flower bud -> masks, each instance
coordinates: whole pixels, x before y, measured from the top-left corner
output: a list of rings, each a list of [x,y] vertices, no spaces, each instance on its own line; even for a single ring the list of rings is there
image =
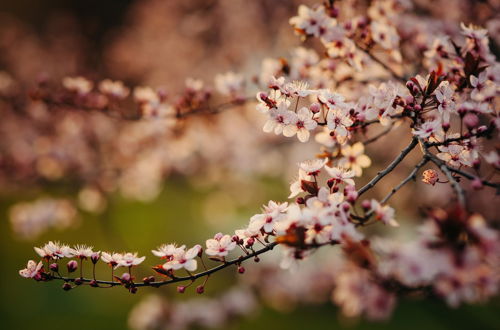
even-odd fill
[[[478,126],[479,124],[479,119],[476,114],[470,113],[469,113],[464,116],[463,121],[467,128],[470,130]]]
[[[475,159],[472,164],[475,169],[479,169],[481,165],[481,160],[479,159]]]
[[[296,203],[300,205],[303,204],[305,204],[305,201],[303,197],[300,197],[296,198]]]
[[[335,180],[336,179],[332,178],[328,180],[327,183],[328,187],[331,188],[332,188],[335,182]]]
[[[414,111],[418,111],[417,112],[422,110],[422,107],[418,104],[417,104],[413,107]]]
[[[93,287],[99,287],[99,286],[96,280],[91,280],[89,283],[90,286]]]
[[[133,286],[129,289],[129,292],[133,294],[137,293],[137,289],[138,291],[137,287]]]
[[[430,169],[426,169],[422,174],[422,182],[426,183],[424,184],[434,185],[438,180],[439,179],[438,174],[435,170]]]
[[[83,279],[81,278],[76,278],[74,281],[75,285],[79,285],[83,284]]]
[[[471,185],[474,190],[481,190],[483,188],[483,184],[481,180],[479,178],[475,178],[472,182],[472,184]]]
[[[254,242],[255,244],[255,239],[252,237],[250,237],[249,239],[248,237],[247,244],[246,246],[249,247],[253,246]]]
[[[74,260],[72,260],[67,263],[67,269],[69,273],[76,271],[78,267],[78,263]]]
[[[122,282],[129,282],[131,279],[131,275],[128,273],[123,273],[120,279],[121,279]]]
[[[257,255],[256,257],[255,255],[254,260],[256,263],[260,262],[260,259]]]
[[[263,92],[261,92],[258,94],[258,98],[263,101],[265,101],[269,98],[268,97],[267,93]]]
[[[54,272],[58,272],[59,267],[57,263],[52,263],[51,265],[50,263],[49,269]]]
[[[186,289],[186,287],[184,286],[178,286],[177,288],[177,292],[180,293],[184,293]]]
[[[316,113],[320,112],[321,108],[320,104],[316,102],[313,103],[309,106],[309,110],[314,113]]]
[[[450,123],[446,122],[444,122],[443,124],[442,122],[442,127],[445,132],[447,132],[450,128]]]
[[[245,273],[245,268],[242,266],[238,266],[238,270],[237,268],[239,274],[241,274]]]
[[[488,129],[489,128],[485,125],[482,125],[478,127],[477,130],[478,133],[482,133]]]
[[[91,256],[90,258],[93,264],[96,264],[100,258],[100,253],[98,252],[94,252]]]
[[[361,204],[362,208],[366,210],[370,209],[371,208],[371,204],[369,200],[363,200]]]
[[[70,284],[66,282],[65,282],[62,287],[63,290],[68,291],[72,289],[72,288],[71,284]]]
[[[204,287],[203,285],[199,285],[196,289],[196,292],[199,294],[203,294],[204,292]]]
[[[347,203],[343,203],[342,206],[342,207],[345,212],[349,211],[351,206]]]

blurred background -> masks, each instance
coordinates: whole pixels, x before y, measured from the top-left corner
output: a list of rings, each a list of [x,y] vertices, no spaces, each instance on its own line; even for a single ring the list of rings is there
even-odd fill
[[[151,179],[153,187],[140,185],[146,180],[142,175],[128,177],[122,189],[112,189],[104,198],[89,179],[84,182],[60,176],[54,180],[52,166],[40,165],[44,179],[33,178],[28,171],[14,174],[3,161],[0,179],[0,254],[2,262],[0,277],[0,317],[4,329],[124,329],[134,324],[130,311],[140,302],[154,294],[169,304],[199,297],[191,290],[180,296],[174,288],[144,289],[133,295],[122,289],[96,290],[81,287],[66,293],[60,289],[60,283],[39,283],[21,278],[17,271],[25,266],[26,259],[34,257],[33,246],[39,246],[50,240],[72,243],[88,243],[103,251],[137,251],[148,258],[138,272],[145,276],[151,274],[147,267],[155,262],[149,250],[163,243],[176,242],[190,246],[202,242],[217,232],[230,232],[242,226],[270,199],[286,201],[289,183],[295,173],[297,161],[313,157],[317,148],[306,148],[264,136],[259,119],[253,115],[254,111],[242,109],[244,122],[236,126],[241,136],[234,141],[231,129],[236,118],[231,115],[202,122],[218,132],[204,132],[199,139],[224,139],[223,147],[233,149],[229,155],[217,149],[204,151],[211,154],[192,159],[184,155],[174,158],[169,169],[162,168],[160,178]],[[142,85],[159,86],[172,93],[180,91],[186,78],[193,77],[211,81],[216,73],[234,70],[250,77],[259,73],[262,60],[267,57],[289,56],[289,49],[301,44],[288,24],[288,19],[296,12],[298,4],[315,1],[258,0],[182,1],[148,0],[67,1],[61,0],[0,0],[0,71],[4,70],[28,88],[45,76],[58,80],[67,75],[83,75],[92,79],[110,78],[124,80],[129,86]],[[256,294],[265,303],[260,307],[248,306],[249,312],[215,328],[236,329],[270,328],[277,329],[329,328],[364,329],[500,329],[499,302],[450,309],[442,302],[407,298],[402,301],[389,321],[378,323],[343,318],[327,298],[311,304],[301,304],[285,299],[267,299]],[[26,201],[33,202],[45,199],[70,202],[53,206],[63,214],[60,223],[33,232],[23,227],[15,227],[9,219],[15,205]],[[420,215],[414,208],[416,195],[423,205],[432,201],[446,203],[449,195],[442,190],[413,185],[394,197],[394,205],[403,210],[400,222],[415,223]],[[375,164],[368,177],[397,152],[398,143],[391,139],[391,148],[386,147],[388,140],[383,139],[369,147],[368,152]],[[211,278],[205,296],[217,297],[238,281],[236,271],[228,269]],[[475,207],[484,209],[487,216],[498,222],[498,215],[491,199],[478,194],[472,198]],[[446,16],[454,23],[463,18],[466,1],[453,1]],[[381,194],[398,181],[389,179],[372,194]],[[147,199],[140,196],[143,188],[152,192]],[[260,160],[258,152],[265,152],[268,160]],[[405,173],[408,167],[401,166],[396,173]],[[443,9],[435,3],[435,16]],[[184,145],[170,145],[170,152]],[[107,274],[108,270],[103,266],[97,272]],[[275,261],[272,256],[265,256],[271,264]],[[412,234],[403,228],[403,236]],[[473,19],[481,21],[480,15]]]

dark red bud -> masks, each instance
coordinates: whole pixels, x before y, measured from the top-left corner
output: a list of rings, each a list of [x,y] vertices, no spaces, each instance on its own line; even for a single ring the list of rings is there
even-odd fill
[[[69,273],[76,271],[78,267],[78,263],[74,260],[72,260],[67,263],[67,269]]]
[[[57,263],[52,263],[51,265],[50,263],[49,269],[54,272],[58,272],[59,267]]]

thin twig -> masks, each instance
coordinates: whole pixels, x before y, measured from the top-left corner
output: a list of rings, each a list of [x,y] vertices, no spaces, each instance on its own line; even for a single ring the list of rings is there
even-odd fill
[[[377,174],[373,179],[360,189],[358,191],[358,196],[360,196],[371,188],[386,175],[392,171],[406,156],[409,153],[413,150],[418,143],[417,137],[413,137],[409,145],[403,149],[399,155],[389,164],[387,168],[377,173]]]
[[[466,208],[465,193],[463,189],[446,164],[438,159],[437,157],[431,155],[430,159],[441,171],[442,173],[446,175],[449,181],[457,196],[459,204],[463,207]]]
[[[368,139],[363,142],[364,146],[365,145],[372,143],[376,141],[380,138],[388,134],[392,129],[394,125],[392,123],[388,128],[376,135],[371,138]]]
[[[382,199],[381,204],[383,204],[387,202],[393,195],[407,183],[411,180],[415,180],[418,170],[422,167],[429,161],[428,156],[424,155],[423,159],[419,162],[405,179],[396,186]]]
[[[386,71],[390,73],[392,77],[398,80],[404,84],[407,80],[406,78],[402,76],[397,73],[385,63],[379,59],[367,49],[357,44],[355,44],[357,48],[364,52],[366,54],[374,61],[383,67]]]

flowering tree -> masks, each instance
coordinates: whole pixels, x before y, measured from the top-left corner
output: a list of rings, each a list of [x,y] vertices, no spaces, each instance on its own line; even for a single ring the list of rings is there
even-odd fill
[[[52,122],[58,115],[68,121],[54,135],[65,156],[57,160],[49,153],[39,152],[34,156],[19,157],[18,150],[4,146],[6,160],[20,168],[16,176],[34,176],[41,180],[72,175],[83,184],[80,196],[83,206],[93,210],[105,208],[105,195],[118,187],[126,194],[141,199],[154,199],[168,166],[176,167],[190,157],[189,151],[174,159],[168,151],[181,145],[164,141],[177,141],[178,129],[196,117],[210,118],[248,106],[263,119],[262,128],[271,138],[245,147],[272,142],[273,133],[302,142],[302,148],[315,148],[318,157],[298,163],[298,174],[290,185],[289,201],[270,201],[244,225],[230,233],[220,233],[192,247],[170,243],[151,249],[155,258],[152,275],[139,279],[133,269],[147,258],[137,253],[121,253],[98,251],[86,245],[71,246],[52,241],[35,249],[38,259],[29,261],[21,276],[44,282],[62,281],[64,291],[85,285],[95,288],[121,287],[133,293],[145,287],[175,286],[180,294],[194,286],[197,293],[203,293],[210,277],[229,267],[243,275],[250,261],[258,262],[261,255],[280,251],[282,268],[297,268],[319,250],[328,250],[328,262],[305,275],[309,292],[330,290],[332,299],[347,316],[365,316],[370,319],[388,319],[399,296],[413,294],[444,299],[450,306],[483,301],[497,294],[499,288],[500,244],[499,233],[469,202],[470,196],[481,190],[490,196],[498,194],[500,184],[496,178],[500,165],[497,142],[500,115],[496,107],[500,69],[489,43],[487,30],[464,24],[446,33],[420,25],[405,24],[419,8],[408,1],[383,0],[370,2],[332,1],[298,8],[298,14],[288,21],[305,44],[323,48],[323,57],[312,48],[298,47],[290,59],[266,59],[255,82],[259,89],[255,98],[248,96],[248,80],[233,71],[214,77],[216,94],[200,80],[188,79],[184,90],[174,101],[162,90],[138,86],[131,91],[123,82],[106,79],[96,84],[85,77],[65,77],[60,85],[42,78],[29,94],[34,108],[26,110],[23,96],[8,75],[0,76],[0,89],[6,116],[13,123],[3,129],[7,132],[17,129],[18,118],[25,118],[32,132],[53,127]],[[412,181],[434,187],[449,187],[450,201],[445,205],[434,205],[428,208],[414,238],[401,243],[391,238],[372,237],[364,228],[373,225],[397,228],[403,220],[389,204],[392,197]],[[35,223],[67,222],[76,212],[66,201],[40,200],[33,204],[16,205],[10,212],[14,227],[26,237],[41,231]],[[371,155],[365,154],[365,146],[397,132],[406,143],[399,153],[363,185],[358,183],[372,166]],[[395,168],[411,155],[418,155],[411,169],[384,196],[364,197],[386,177],[396,175]],[[272,292],[270,283],[282,282],[277,274],[267,274],[265,268],[256,268],[253,277],[267,280],[250,284],[259,290]],[[92,152],[76,154],[63,146],[89,135],[87,142],[95,146]],[[246,299],[232,291],[222,298],[225,314],[240,313],[232,302]],[[228,151],[219,159],[209,152],[201,158],[216,163],[240,151]],[[109,274],[96,274],[97,263],[109,264]],[[165,322],[174,322],[184,307],[178,305]],[[329,280],[320,287],[313,281],[326,273]],[[88,128],[80,113],[93,123]],[[28,167],[36,163],[35,172]]]

